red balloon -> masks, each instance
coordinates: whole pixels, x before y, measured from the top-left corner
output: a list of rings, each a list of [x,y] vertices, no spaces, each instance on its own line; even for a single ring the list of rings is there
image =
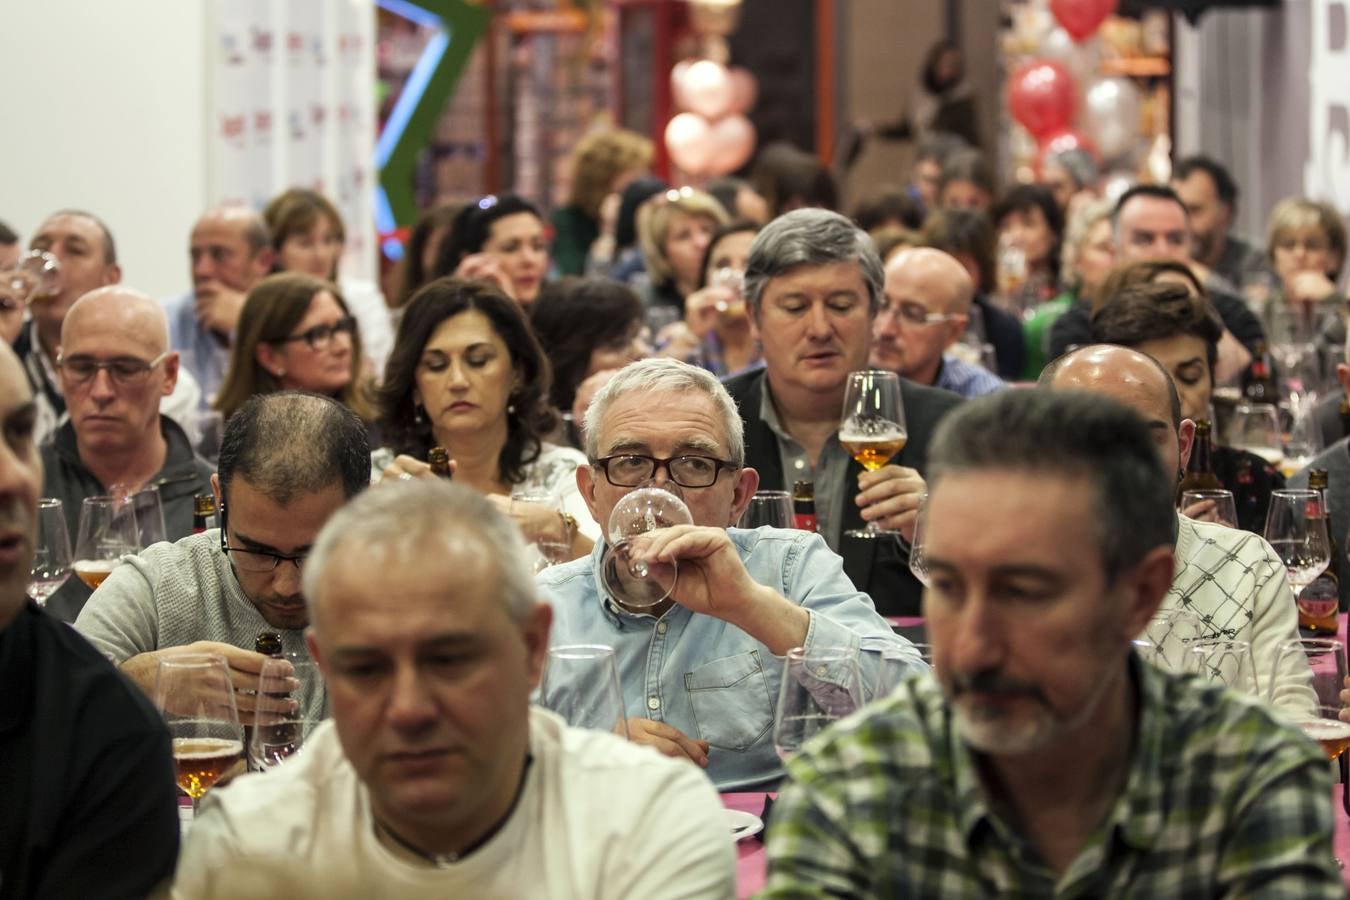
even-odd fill
[[[1055,19],[1076,42],[1082,42],[1095,33],[1104,21],[1116,12],[1119,0],[1051,0],[1050,9]]]
[[[1009,105],[1014,118],[1038,140],[1042,141],[1050,135],[1068,128],[1074,117],[1076,102],[1076,90],[1072,77],[1064,66],[1058,62],[1046,60],[1032,60],[1022,64],[1013,71],[1009,83]]]
[[[1080,149],[1085,151],[1100,163],[1100,153],[1090,138],[1082,132],[1071,128],[1066,128],[1048,136],[1040,142],[1036,165],[1037,177],[1039,177],[1047,160],[1054,155],[1073,149]]]

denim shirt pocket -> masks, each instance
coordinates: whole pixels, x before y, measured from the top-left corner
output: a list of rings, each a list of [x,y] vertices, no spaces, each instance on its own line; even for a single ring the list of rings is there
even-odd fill
[[[772,728],[773,720],[773,702],[758,650],[750,651],[710,662],[685,675],[685,684],[700,737],[717,748],[741,751],[749,749]]]

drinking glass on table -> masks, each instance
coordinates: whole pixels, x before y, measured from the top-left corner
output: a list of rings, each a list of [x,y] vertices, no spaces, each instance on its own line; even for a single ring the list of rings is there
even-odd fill
[[[1280,645],[1273,671],[1302,670],[1304,661],[1310,674],[1306,701],[1295,721],[1304,733],[1319,742],[1328,760],[1336,760],[1350,748],[1350,722],[1342,721],[1340,715],[1345,707],[1340,695],[1345,686],[1347,663],[1344,642],[1328,639],[1299,638],[1290,640]],[[1276,685],[1273,678],[1267,698],[1272,705],[1277,704]],[[1287,709],[1292,705],[1288,697],[1280,696],[1281,708]]]
[[[1327,567],[1330,561],[1330,541],[1327,530],[1327,520],[1321,508],[1322,496],[1320,491],[1288,489],[1272,490],[1264,535],[1285,566],[1287,578],[1296,601],[1306,586],[1314,581]]]
[[[924,663],[931,665],[931,654],[927,644],[914,644],[912,649],[890,648],[882,651],[873,699],[881,699],[887,696],[907,678],[918,673],[920,668],[914,662],[916,654]]]
[[[1241,403],[1230,414],[1227,439],[1228,446],[1247,451],[1261,457],[1277,469],[1281,467],[1284,455],[1283,446],[1283,433],[1277,406],[1265,403]]]
[[[1280,469],[1287,479],[1308,465],[1323,449],[1321,426],[1315,412],[1316,394],[1311,394],[1304,398],[1295,397],[1291,400],[1290,407],[1291,423],[1289,433],[1283,444],[1283,459]]]
[[[111,496],[85,497],[81,507],[78,536],[75,551],[74,573],[92,589],[97,589],[124,557],[140,550],[137,524],[133,506],[124,498]]]
[[[1200,619],[1195,614],[1183,609],[1159,610],[1152,616],[1144,631],[1135,641],[1135,647],[1146,660],[1165,671],[1181,674],[1195,671],[1197,665],[1188,655],[1189,646],[1203,638],[1206,632]]]
[[[808,654],[804,647],[789,650],[784,660],[773,732],[775,749],[781,760],[785,761],[799,750],[804,743],[834,722],[850,714],[862,704],[863,698],[856,651],[842,647],[817,649]]]
[[[1253,697],[1261,697],[1260,685],[1256,673],[1250,642],[1223,638],[1202,638],[1187,646],[1185,671],[1197,673],[1202,679],[1217,685],[1222,685]]]
[[[908,566],[911,572],[926,588],[929,584],[930,578],[924,548],[924,534],[926,530],[926,506],[929,494],[923,493],[916,511],[915,525],[910,546]]]
[[[907,443],[907,433],[899,377],[893,371],[866,370],[849,373],[838,435],[840,442],[865,470],[874,471],[886,465]],[[874,521],[869,521],[865,529],[845,531],[847,536],[871,538],[898,533],[883,529]]]
[[[259,684],[249,749],[249,758],[255,769],[262,771],[278,764],[299,751],[304,741],[318,724],[316,717],[323,704],[320,697],[324,686],[316,665],[311,661],[294,659],[267,659],[263,663],[259,676]]]
[[[766,526],[777,528],[793,528],[795,522],[792,495],[788,491],[763,490],[755,493],[737,523],[737,527],[750,529]]]
[[[215,654],[185,654],[162,657],[158,666],[154,696],[155,705],[163,714],[171,735],[178,786],[192,799],[194,810],[201,797],[221,779],[242,769],[244,764],[243,734],[238,717],[234,690],[225,658]]]
[[[1232,492],[1225,489],[1195,489],[1182,492],[1178,504],[1178,510],[1194,519],[1214,522],[1236,529],[1238,525],[1235,502]]]
[[[71,573],[71,553],[69,537],[62,501],[54,498],[39,498],[36,535],[28,592],[40,605],[44,605],[53,593],[67,581]]]
[[[564,522],[562,502],[558,495],[542,488],[520,486],[512,490],[509,503],[509,513],[514,519],[525,520],[541,509],[560,522]],[[550,537],[541,537],[529,543],[534,571],[537,573],[550,566],[567,561],[571,551],[570,537],[564,524],[562,534],[568,541],[562,542]]]
[[[168,540],[161,496],[157,485],[147,485],[134,489],[124,489],[122,485],[114,485],[110,490],[110,494],[123,499],[130,504],[136,526],[138,550]]]
[[[627,717],[618,678],[615,651],[608,645],[563,645],[549,649],[541,679],[538,704],[559,714],[569,726],[610,732],[628,738]]]

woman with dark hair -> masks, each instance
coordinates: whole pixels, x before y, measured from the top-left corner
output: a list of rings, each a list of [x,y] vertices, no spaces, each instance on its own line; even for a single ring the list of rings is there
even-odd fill
[[[1058,295],[1060,287],[1060,255],[1064,232],[1064,217],[1050,190],[1040,185],[1020,184],[1008,191],[993,207],[991,217],[997,228],[997,244],[1006,284],[999,284],[1005,307],[1023,315]]]
[[[488,281],[444,278],[432,281],[415,294],[406,309],[377,399],[386,445],[372,454],[373,478],[432,477],[426,457],[434,445],[449,451],[455,479],[493,498],[516,517],[528,541],[569,546],[573,558],[588,552],[599,532],[577,490],[573,473],[587,459],[575,449],[548,444],[543,439],[558,423],[549,399],[551,366],[519,305]],[[512,510],[508,498],[517,486],[556,494],[565,512],[561,518],[544,507],[521,505],[521,510]]]
[[[252,395],[285,390],[309,391],[338,399],[368,423],[376,417],[368,396],[369,385],[362,377],[362,347],[360,334],[343,298],[331,282],[300,273],[277,273],[260,280],[250,291],[243,306],[232,346],[229,367],[214,405],[227,420]]]
[[[432,278],[438,253],[463,207],[455,204],[443,204],[424,213],[413,226],[404,250],[404,257],[400,275],[400,289],[394,305],[396,319],[401,316],[401,309],[407,305],[414,293]]]
[[[1176,279],[1162,278],[1134,282],[1100,296],[1091,320],[1091,341],[1126,346],[1155,358],[1171,375],[1181,401],[1181,416],[1191,420],[1210,418],[1210,402],[1214,386],[1214,368],[1224,327],[1221,320],[1207,299],[1180,276]],[[1271,490],[1285,487],[1285,477],[1261,457],[1238,449],[1215,445],[1210,456],[1216,473],[1225,488],[1233,493],[1240,528],[1257,533],[1263,531]],[[1212,503],[1206,502],[1182,511],[1190,517],[1213,520]]]
[[[434,270],[438,277],[451,274],[466,278],[483,278],[493,282],[523,306],[528,307],[537,296],[549,269],[549,256],[543,216],[534,204],[518,195],[509,194],[498,197],[490,195],[465,206],[456,217],[440,249]]]

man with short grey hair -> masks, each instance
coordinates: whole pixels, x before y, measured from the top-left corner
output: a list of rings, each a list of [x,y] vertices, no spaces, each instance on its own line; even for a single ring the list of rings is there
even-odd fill
[[[719,800],[699,771],[605,732],[572,728],[552,712],[529,705],[547,658],[551,611],[537,599],[518,530],[486,498],[460,485],[392,483],[366,493],[334,516],[320,533],[304,575],[304,590],[312,611],[307,641],[328,686],[333,718],[308,737],[303,754],[275,771],[243,777],[209,794],[186,842],[175,891],[178,898],[313,897],[430,897],[723,898],[734,894],[734,853]]]
[[[604,644],[614,647],[631,739],[703,766],[720,790],[763,788],[782,774],[771,733],[785,653],[802,646],[808,654],[842,650],[858,663],[821,673],[822,684],[867,697],[876,683],[882,651],[893,649],[917,672],[923,669],[916,649],[895,634],[844,573],[840,560],[817,534],[765,527],[750,531],[733,527],[758,487],[758,474],[745,463],[740,420],[729,394],[709,372],[671,359],[649,359],[626,366],[599,390],[587,413],[587,465],[577,470],[578,485],[596,521],[606,526],[619,502],[638,487],[658,487],[677,495],[690,511],[692,524],[662,528],[629,543],[629,565],[678,566],[668,597],[630,597],[605,574],[624,562],[608,560],[604,541],[586,557],[546,569],[538,576],[541,590],[554,603],[554,644]],[[564,685],[565,691],[580,692],[582,684]]]
[[[917,615],[922,587],[908,569],[908,546],[901,541],[851,536],[870,522],[912,538],[917,508],[924,491],[923,471],[928,440],[939,419],[961,401],[955,394],[900,379],[908,442],[888,466],[865,472],[838,440],[838,430],[849,372],[866,369],[874,319],[882,306],[884,273],[871,239],[843,216],[825,210],[802,209],[780,216],[760,231],[751,248],[745,278],[746,298],[763,347],[764,369],[730,378],[726,385],[744,420],[748,463],[760,473],[763,489],[791,490],[796,481],[813,482],[819,531],[829,546],[843,557],[845,571],[855,585],[870,594],[883,614]]]

